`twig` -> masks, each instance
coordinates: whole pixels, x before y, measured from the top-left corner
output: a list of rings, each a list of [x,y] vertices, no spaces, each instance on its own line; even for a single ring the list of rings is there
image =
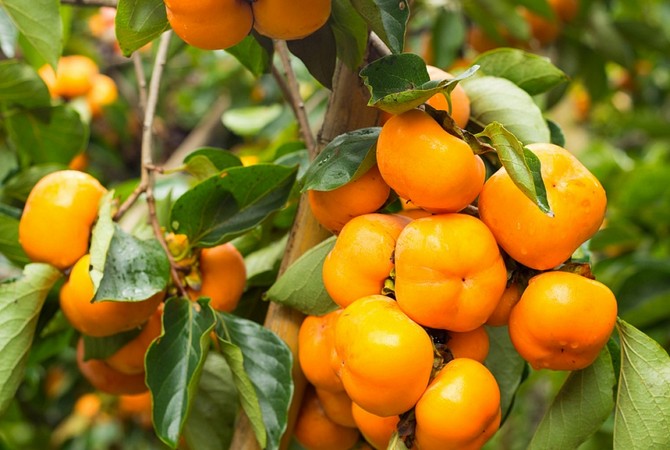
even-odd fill
[[[60,0],[61,4],[66,4],[78,6],[93,7],[117,7],[117,0]]]
[[[284,70],[286,86],[281,85],[280,77],[273,70],[273,73],[278,81],[282,90],[287,89],[289,95],[288,99],[293,107],[300,130],[308,150],[310,157],[316,156],[316,142],[310,126],[303,102],[299,92],[299,85],[291,64],[289,51],[286,42],[282,40],[274,40],[274,46],[275,50],[278,54]]]
[[[369,42],[371,49],[377,53],[379,57],[387,56],[391,54],[391,52],[387,45],[381,40],[378,35],[373,32],[371,32],[369,36]]]
[[[139,52],[135,51],[132,56],[135,71],[137,80],[139,95],[139,106],[143,116],[146,110],[147,100],[147,90],[146,77],[143,66],[141,56]]]

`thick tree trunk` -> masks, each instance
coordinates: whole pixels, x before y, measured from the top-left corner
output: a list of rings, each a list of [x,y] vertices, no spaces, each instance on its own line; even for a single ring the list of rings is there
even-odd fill
[[[378,111],[367,106],[369,94],[357,73],[352,71],[343,64],[338,61],[333,80],[333,89],[322,127],[319,133],[317,146],[319,151],[333,139],[343,133],[365,127],[374,126],[377,120]],[[304,316],[298,311],[276,304],[271,304],[265,320],[265,326],[274,332],[287,343],[293,354],[294,359],[293,376],[295,387],[293,399],[289,412],[289,419],[287,429],[283,437],[280,448],[287,449],[290,442],[296,418],[307,382],[299,367],[297,356],[298,331]],[[300,201],[296,218],[280,270],[280,274],[306,251],[326,238],[330,234],[322,228],[314,218],[309,208],[305,194]],[[242,413],[230,448],[236,450],[260,449],[247,418]]]

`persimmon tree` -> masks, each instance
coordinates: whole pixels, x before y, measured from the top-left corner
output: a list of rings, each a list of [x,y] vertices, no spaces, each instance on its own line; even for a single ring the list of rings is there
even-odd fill
[[[505,326],[486,326],[490,347],[484,366],[494,377],[500,393],[500,428],[485,448],[668,448],[670,411],[668,260],[667,126],[670,31],[661,19],[667,8],[659,2],[525,0],[444,2],[365,0],[332,0],[328,19],[305,37],[272,40],[265,26],[240,34],[243,40],[220,51],[192,47],[171,27],[163,0],[0,0],[0,353],[0,443],[9,448],[57,447],[192,448],[303,448],[293,435],[307,381],[298,362],[298,333],[305,316],[322,316],[339,308],[322,280],[323,263],[338,239],[311,214],[308,191],[331,192],[355,182],[377,163],[376,148],[383,120],[419,107],[437,128],[481,158],[487,178],[501,167],[540,215],[555,216],[533,143],[549,143],[572,150],[600,180],[608,194],[609,207],[603,227],[558,266],[534,268],[504,255],[509,284],[515,282],[520,290],[539,272],[557,269],[604,282],[618,299],[615,331],[590,364],[570,372],[533,369],[518,353]],[[65,170],[84,170],[100,180],[107,190],[100,203],[89,238],[91,303],[137,302],[163,295],[161,332],[141,354],[146,400],[130,399],[88,379],[86,367],[109,358],[141,335],[139,328],[102,337],[80,336],[59,305],[59,293],[73,269],[28,256],[18,234],[31,190],[44,175]],[[231,308],[214,308],[209,296],[194,295],[205,283],[203,252],[229,243],[244,259],[244,291]],[[413,448],[416,420],[413,408],[401,415],[387,448]],[[78,66],[66,81],[82,91],[63,88],[63,55],[86,55],[91,75]],[[460,124],[449,114],[456,87],[469,97],[470,119]],[[393,191],[374,213],[401,213],[408,201]],[[430,329],[436,355],[435,372],[453,356]],[[109,76],[115,87],[91,87],[95,71]],[[395,272],[390,272],[380,293],[393,297]],[[476,201],[456,209],[465,215],[479,217]],[[65,219],[55,214],[41,219],[52,231]],[[448,99],[445,111],[425,103],[436,95]],[[448,70],[450,77],[431,78],[428,65]],[[38,244],[48,246],[57,238],[44,232]],[[365,448],[362,436],[352,448]]]

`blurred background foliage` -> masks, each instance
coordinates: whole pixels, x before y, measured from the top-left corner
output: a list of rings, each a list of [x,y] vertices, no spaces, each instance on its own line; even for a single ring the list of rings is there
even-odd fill
[[[547,117],[561,126],[568,147],[596,174],[608,192],[609,203],[605,227],[588,243],[595,276],[612,288],[618,299],[621,317],[670,350],[670,3],[662,0],[582,0],[573,19],[557,21],[545,0],[417,0],[413,2],[405,50],[421,55],[427,63],[455,72],[466,69],[478,53],[500,46],[514,46],[548,57],[571,77],[571,82],[537,98]],[[174,38],[167,66],[156,117],[158,159],[171,168],[179,166],[185,154],[181,145],[185,139],[233,151],[248,164],[285,158],[304,162],[306,158],[292,113],[270,73],[256,79],[225,51],[200,51]],[[0,449],[137,449],[164,448],[154,435],[142,400],[129,401],[92,392],[76,370],[73,341],[77,337],[59,313],[57,295],[51,295],[45,304],[25,380],[10,411],[0,423]],[[84,54],[94,59],[102,71],[117,81],[119,100],[105,109],[103,115],[90,121],[90,141],[84,150],[84,167],[108,185],[130,192],[137,182],[142,124],[134,62],[120,54],[114,38],[113,10],[63,6],[62,14],[67,36],[63,54]],[[291,225],[292,208],[273,218],[270,224],[235,241],[254,268],[239,314],[261,320],[266,306],[259,296],[273,282],[281,255],[281,238]],[[538,421],[566,376],[562,373],[532,372],[521,387],[513,412],[487,449],[525,449]],[[4,208],[20,208],[37,176],[63,166],[50,163],[24,168],[7,152],[0,151],[0,198]],[[319,130],[329,92],[312,78],[298,58],[293,59],[313,131]],[[185,186],[183,177],[160,177],[158,191],[165,203]],[[581,449],[611,449],[611,420]],[[0,280],[16,274],[24,255],[0,255]],[[38,67],[42,64],[20,46],[9,48],[3,44],[0,59],[16,56]],[[140,51],[144,73],[150,73],[153,49],[150,45]]]

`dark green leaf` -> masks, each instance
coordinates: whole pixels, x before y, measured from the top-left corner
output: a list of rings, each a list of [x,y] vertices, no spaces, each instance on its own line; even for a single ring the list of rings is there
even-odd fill
[[[656,342],[640,331],[619,319],[617,325],[620,338],[622,359],[615,413],[614,436],[614,449],[630,450],[643,449],[661,449],[670,448],[670,388],[670,359],[667,352]]]
[[[537,142],[550,142],[549,130],[540,110],[528,93],[523,90],[507,79],[495,77],[486,76],[465,81],[463,85],[471,102],[471,120],[484,127],[493,122],[499,122],[525,144]]]
[[[283,341],[268,329],[254,322],[225,313],[219,313],[220,324],[225,327],[225,335],[219,335],[220,339],[226,340],[239,348],[244,356],[244,369],[255,389],[261,406],[263,422],[267,433],[267,450],[278,450],[280,440],[286,428],[288,419],[288,411],[293,394],[293,387],[292,370],[293,360],[291,351]]]
[[[295,180],[297,169],[267,164],[258,164],[247,167],[237,167],[229,168],[220,175],[212,177],[202,182],[181,196],[174,204],[171,213],[171,227],[177,233],[186,234],[193,246],[212,247],[225,242],[255,227],[271,213],[283,207],[289,195]]]
[[[461,11],[444,8],[440,10],[432,28],[431,45],[431,54],[434,59],[431,64],[437,67],[450,67],[457,58],[465,40],[466,30],[466,26],[463,15]]]
[[[138,49],[156,38],[169,28],[164,1],[162,0],[119,0],[117,8],[115,23],[116,36],[120,47],[125,56],[128,56]]]
[[[10,105],[18,105],[29,108],[49,106],[51,101],[50,95],[45,84],[32,68],[15,60],[9,60],[5,61],[0,61],[0,102]]]
[[[265,296],[267,300],[291,307],[309,315],[323,315],[338,308],[332,300],[325,289],[322,277],[323,262],[335,243],[337,237],[333,236],[307,251],[285,271],[282,275],[268,291]]]
[[[526,362],[519,356],[510,340],[507,327],[487,327],[487,332],[489,336],[490,348],[489,353],[485,362],[486,367],[491,371],[499,385],[501,394],[501,407],[503,419],[507,417],[518,389],[523,379],[526,368]]]
[[[216,353],[209,353],[203,367],[196,395],[183,431],[183,435],[189,448],[201,450],[219,450],[229,448],[232,440],[237,413],[237,409],[232,405],[237,405],[239,401],[237,392],[234,385],[232,371],[222,356]]]
[[[33,165],[19,172],[8,179],[5,185],[0,188],[0,197],[7,201],[13,200],[24,203],[33,187],[40,179],[50,173],[67,168],[66,164],[51,163],[43,164]]]
[[[549,59],[518,49],[502,48],[489,51],[479,55],[473,63],[480,65],[480,70],[486,75],[508,79],[531,95],[539,94],[568,81],[567,75],[551,63]]]
[[[364,58],[368,37],[368,28],[366,22],[353,7],[350,0],[334,0],[332,3],[332,11],[330,20],[330,24],[335,40],[337,51],[337,56],[341,60],[353,71],[357,70]]]
[[[54,107],[36,110],[16,112],[8,116],[5,123],[7,128],[10,142],[19,153],[31,159],[33,163],[59,163],[67,165],[75,155],[79,153],[86,147],[89,132],[88,127],[82,120],[78,113],[70,105],[59,105]]]
[[[184,160],[185,170],[198,179],[203,180],[212,176],[229,167],[241,166],[243,164],[236,155],[228,151],[216,148],[209,147],[205,147],[194,151],[187,156]]]
[[[325,87],[331,90],[332,86],[332,79],[336,63],[337,52],[335,38],[332,30],[327,23],[322,27],[303,39],[287,41],[288,47],[292,53],[302,60],[311,75]]]
[[[557,145],[564,148],[566,144],[565,137],[561,128],[557,123],[551,120],[547,120],[547,124],[550,131],[551,138],[550,139],[550,143]]]
[[[409,53],[399,55],[389,55],[374,61],[361,70],[360,74],[371,95],[368,105],[373,106],[393,114],[398,114],[417,107],[434,95],[441,92],[448,94],[453,90],[459,81],[472,75],[479,67],[474,66],[453,79],[431,81],[424,61],[417,55]]]
[[[103,275],[94,298],[94,302],[107,300],[116,301],[143,301],[165,289],[170,277],[170,271],[169,262],[163,249],[156,239],[141,240],[123,231],[119,225],[115,223],[113,236],[111,240],[104,264]]]
[[[209,349],[210,333],[214,328],[216,320],[214,312],[206,300],[195,302],[182,298],[171,298],[165,304],[163,316],[163,331],[160,337],[151,344],[146,355],[146,381],[151,391],[153,402],[153,421],[155,430],[159,438],[172,448],[176,448],[199,384],[201,372]]]
[[[20,266],[21,266],[31,261],[30,260],[23,250],[18,240],[18,232],[19,220],[0,211],[0,253],[4,255],[7,259]]]
[[[302,192],[309,190],[327,191],[335,189],[359,177],[368,171],[375,163],[375,145],[381,129],[380,127],[365,128],[339,135],[328,144],[310,165],[305,174]]]
[[[288,238],[286,234],[283,238],[276,240],[264,247],[251,253],[245,257],[245,263],[247,274],[247,284],[250,286],[269,286],[275,280],[279,266],[283,256]]]
[[[84,346],[84,361],[91,359],[105,359],[111,356],[126,344],[138,336],[141,330],[139,327],[135,329],[104,337],[93,337],[85,335],[82,335]]]
[[[23,380],[26,362],[32,343],[39,314],[49,291],[62,275],[56,268],[46,264],[30,264],[24,267],[23,275],[18,279],[0,284],[0,353],[2,357],[0,361],[0,417],[4,413],[10,403],[15,397],[16,391]]]
[[[610,352],[605,347],[593,364],[584,369],[572,372],[567,379],[540,423],[528,448],[534,450],[538,450],[550,448],[577,448],[599,429],[611,413],[614,406],[614,391],[615,379]]]
[[[617,63],[624,67],[631,68],[635,59],[634,51],[629,42],[624,39],[612,22],[612,15],[605,5],[598,3],[594,3],[589,10],[588,19],[588,25],[583,28],[581,35],[582,40],[588,44],[591,48],[604,57]]]
[[[397,54],[403,52],[406,31],[406,27],[409,17],[409,3],[405,0],[352,0],[353,5],[359,13],[366,21],[372,31],[376,33],[379,37],[389,48],[392,52]]]
[[[485,136],[490,139],[498,155],[501,162],[514,183],[519,189],[545,213],[553,216],[547,197],[546,190],[541,175],[541,167],[539,159],[528,149],[511,133],[498,123],[494,122],[488,125],[478,136]]]
[[[5,11],[21,34],[40,56],[44,60],[55,68],[62,51],[62,37],[63,32],[59,8],[61,3],[57,0],[33,0],[29,1],[21,0],[0,0],[0,5]]]
[[[271,40],[254,32],[247,36],[239,43],[225,50],[232,55],[255,76],[259,76],[265,73],[269,72],[271,66],[272,46]]]

